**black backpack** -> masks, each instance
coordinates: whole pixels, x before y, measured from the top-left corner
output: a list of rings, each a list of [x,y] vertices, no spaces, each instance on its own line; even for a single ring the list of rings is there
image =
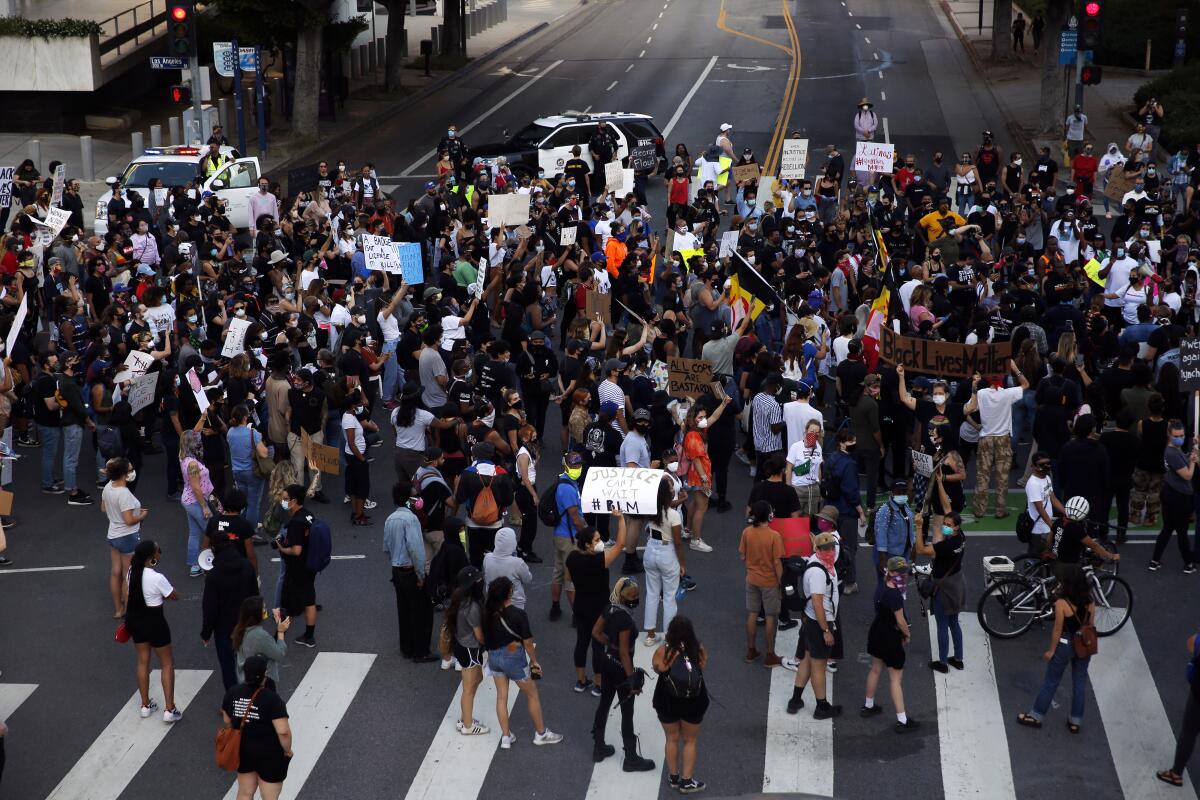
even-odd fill
[[[704,686],[703,675],[698,664],[693,664],[684,652],[677,652],[675,657],[667,671],[662,677],[667,693],[678,699],[692,699],[698,697],[702,691]]]
[[[562,515],[558,508],[556,496],[558,487],[564,482],[561,475],[557,481],[545,490],[539,498],[537,513],[539,520],[545,525],[555,529],[561,521]]]
[[[836,475],[833,466],[835,462],[835,457],[840,459],[846,457],[839,452],[832,453],[828,461],[830,469],[822,470],[822,474],[820,482],[820,492],[823,499],[829,504],[833,504],[842,497],[840,477]]]
[[[809,597],[804,592],[804,579],[808,570],[812,568],[818,568],[825,574],[827,593],[832,593],[833,578],[820,562],[803,558],[794,557],[785,560],[784,565],[786,574],[784,578],[794,586],[794,591],[790,594],[785,595],[785,602],[790,611],[802,612]]]

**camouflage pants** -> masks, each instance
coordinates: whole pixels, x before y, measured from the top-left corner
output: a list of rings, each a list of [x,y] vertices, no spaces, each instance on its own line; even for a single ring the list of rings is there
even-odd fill
[[[992,477],[994,472],[997,492],[995,510],[996,514],[1001,515],[1007,513],[1007,497],[1012,460],[1011,435],[981,437],[978,445],[975,488],[973,510],[976,517],[985,516]]]
[[[1163,485],[1164,477],[1163,473],[1151,473],[1139,468],[1135,468],[1132,478],[1133,483],[1130,495],[1130,507],[1129,512],[1132,520],[1143,521],[1158,518],[1161,507],[1160,493]]]

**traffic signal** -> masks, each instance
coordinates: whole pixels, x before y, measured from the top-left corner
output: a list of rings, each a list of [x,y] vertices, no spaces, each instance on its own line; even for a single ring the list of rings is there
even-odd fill
[[[172,102],[178,104],[190,104],[192,100],[192,92],[190,87],[185,85],[172,85],[170,88],[170,97]]]
[[[1101,49],[1101,34],[1104,0],[1083,0],[1083,9],[1078,42],[1078,49],[1094,51]]]
[[[194,16],[194,3],[189,0],[177,0],[168,5],[167,11],[168,21],[168,42],[169,54],[176,57],[193,57],[197,55],[196,34]]]
[[[1081,81],[1083,85],[1097,85],[1101,83],[1102,77],[1102,70],[1101,66],[1095,65],[1084,65],[1081,71]]]

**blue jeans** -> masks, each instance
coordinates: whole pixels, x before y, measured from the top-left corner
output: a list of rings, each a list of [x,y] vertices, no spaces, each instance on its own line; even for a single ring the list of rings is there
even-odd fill
[[[953,636],[955,658],[962,660],[964,652],[962,631],[957,614],[948,614],[944,611],[940,591],[933,596],[932,609],[934,613],[937,627],[938,658],[939,662],[946,662],[949,650],[949,638]]]
[[[387,358],[384,362],[382,380],[382,396],[381,401],[392,401],[396,395],[399,370],[395,355],[399,339],[383,343],[380,358]],[[387,359],[389,353],[391,357]]]
[[[661,629],[665,631],[677,612],[676,594],[680,578],[680,566],[673,545],[653,538],[648,538],[643,561],[646,582],[644,627],[648,630],[657,628],[658,605],[661,599],[663,610],[663,623]]]
[[[260,520],[261,500],[265,481],[257,477],[252,470],[233,472],[234,482],[237,489],[245,493],[247,502],[243,516],[252,527],[257,526]]]
[[[1043,684],[1036,698],[1030,715],[1039,721],[1043,719],[1051,704],[1058,686],[1069,663],[1071,667],[1072,677],[1072,694],[1069,721],[1074,724],[1080,724],[1083,718],[1088,666],[1091,658],[1079,658],[1075,656],[1073,647],[1068,640],[1064,642],[1061,638],[1047,667]]]
[[[63,477],[64,485],[68,493],[73,493],[78,490],[77,480],[76,476],[83,436],[83,427],[79,425],[66,425],[62,427],[63,445]]]
[[[1036,410],[1036,404],[1035,400],[1036,390],[1028,389],[1023,392],[1022,399],[1012,406],[1012,452],[1016,455],[1019,440],[1027,427],[1031,436],[1033,423]]]
[[[41,484],[43,489],[48,489],[55,483],[54,474],[55,463],[57,458],[62,428],[57,426],[46,426],[39,424],[37,426],[39,439],[41,443]]]
[[[201,541],[207,525],[207,521],[204,517],[201,506],[197,503],[194,504],[182,504],[187,517],[188,527],[188,537],[186,557],[187,567],[197,567]]]

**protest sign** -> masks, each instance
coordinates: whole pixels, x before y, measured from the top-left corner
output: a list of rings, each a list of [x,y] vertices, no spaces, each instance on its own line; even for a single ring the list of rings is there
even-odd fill
[[[1180,354],[1180,369],[1179,388],[1181,392],[1200,391],[1200,338],[1188,338],[1181,341]]]
[[[775,196],[779,188],[778,182],[775,176],[762,176],[758,182],[757,195],[760,204],[770,199],[778,208],[780,199]]]
[[[406,242],[396,244],[398,251],[403,281],[411,286],[424,283],[424,277],[422,259],[421,244],[413,242]]]
[[[915,473],[924,477],[931,477],[933,469],[933,460],[932,455],[916,450],[910,450],[911,455],[911,459]]]
[[[1125,194],[1133,189],[1134,180],[1131,174],[1126,174],[1122,168],[1117,168],[1112,170],[1112,174],[1107,183],[1104,189],[1103,196],[1113,201],[1121,202]]]
[[[611,325],[611,295],[606,293],[601,293],[590,290],[586,292],[586,301],[585,316],[590,321],[596,319],[598,314],[600,319],[605,326]]]
[[[730,258],[735,253],[739,236],[739,231],[734,230],[723,233],[720,241],[718,258]]]
[[[128,398],[132,412],[136,413],[153,402],[158,381],[158,373],[145,373],[135,378],[130,386]]]
[[[245,336],[252,323],[251,321],[234,317],[229,322],[228,332],[225,338],[221,353],[222,357],[233,357],[245,351]]]
[[[319,171],[319,164],[315,163],[309,165],[288,169],[287,179],[288,194],[294,196],[302,192],[311,192],[318,188],[320,178]]]
[[[389,237],[364,234],[362,238],[365,264],[368,270],[384,271],[390,273],[400,273],[402,269],[400,255],[395,245]]]
[[[6,339],[6,353],[12,354],[19,333],[24,324],[28,311],[28,300],[23,300],[20,305],[13,320],[12,325]]]
[[[619,161],[612,161],[605,165],[606,193],[615,193],[620,196],[633,191],[634,177],[634,169],[624,169]]]
[[[488,198],[487,214],[489,227],[496,228],[526,224],[530,217],[530,194],[490,194]]]
[[[580,510],[585,513],[610,513],[614,508],[625,514],[640,515],[652,515],[658,513],[657,500],[658,488],[664,474],[662,470],[635,468],[603,467],[592,466],[588,471],[581,495]]]
[[[753,163],[733,167],[732,172],[735,183],[736,182],[755,180],[760,177],[760,168],[758,164]]]
[[[576,243],[577,238],[578,225],[571,225],[560,228],[559,237],[559,246],[566,247]]]
[[[1011,357],[1011,344],[1007,342],[994,344],[969,345],[947,342],[939,342],[897,335],[889,328],[883,327],[881,331],[880,356],[884,363],[896,366],[903,365],[908,371],[935,375],[942,378],[950,377],[969,378],[976,373],[984,376],[1005,374],[1008,370],[1008,362]]]
[[[651,171],[656,168],[658,159],[657,152],[652,140],[639,140],[638,144],[630,149],[629,160],[629,168],[636,170]]]
[[[161,335],[169,331],[175,320],[175,313],[173,308],[168,305],[160,305],[146,310],[145,317],[147,323],[151,331],[156,338]]]
[[[302,451],[306,454],[306,458],[310,458],[321,472],[334,475],[340,474],[340,456],[338,448],[315,442],[311,438],[307,432],[302,427],[301,432]]]
[[[210,404],[200,379],[194,368],[190,368],[185,375],[189,387],[193,393],[200,411],[203,412],[207,410]]]
[[[698,397],[705,393],[706,389],[713,379],[712,367],[711,363],[702,359],[691,359],[679,357],[670,357],[668,361],[668,394],[673,397]]]
[[[894,150],[894,145],[876,142],[858,141],[853,164],[854,171],[872,172],[883,174],[889,174],[893,172]]]
[[[9,208],[12,202],[12,189],[15,167],[9,166],[4,167],[0,167],[0,209],[4,209]]]
[[[153,357],[148,353],[136,350],[129,353],[122,366],[114,376],[114,381],[118,383],[126,382],[146,373],[153,362]]]
[[[56,206],[61,204],[65,186],[66,174],[65,165],[59,164],[54,171],[52,189],[51,204]]]
[[[70,216],[70,211],[60,208],[52,207],[47,210],[46,220],[43,223],[53,236],[58,236],[69,220]]]
[[[805,177],[806,164],[808,155],[808,139],[787,139],[783,141],[779,173],[778,177],[782,179],[801,179]]]

